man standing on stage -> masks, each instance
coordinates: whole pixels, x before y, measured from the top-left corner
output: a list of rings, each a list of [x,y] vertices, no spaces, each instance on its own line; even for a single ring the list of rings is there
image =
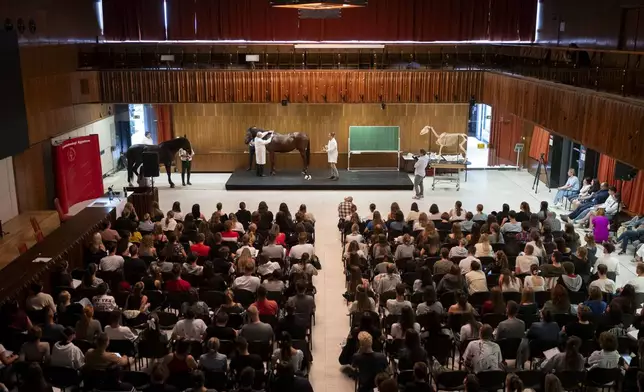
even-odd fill
[[[248,144],[249,152],[249,165],[247,169],[247,171],[251,171],[253,166],[253,163],[255,159],[255,149],[254,138],[253,140],[252,138]]]
[[[339,174],[336,166],[338,157],[338,147],[334,132],[329,133],[329,134],[329,142],[324,148],[328,155],[328,162],[330,166],[331,170],[331,175],[328,179],[335,180],[339,180]]]
[[[256,170],[257,176],[264,177],[264,166],[266,163],[266,147],[272,140],[273,132],[269,132],[265,133],[263,132],[257,132],[256,136],[254,140],[255,151],[256,163]],[[270,133],[270,137],[266,140],[262,138],[268,133]]]
[[[418,157],[415,157],[416,161],[414,165],[415,170],[414,185],[415,194],[414,199],[420,199],[424,197],[424,184],[423,182],[426,175],[426,169],[429,162],[429,158],[426,153],[425,149],[420,149],[420,153]]]
[[[194,153],[194,149],[188,152],[182,148],[179,151],[179,156],[182,164],[181,173],[182,183],[184,187],[186,184],[185,179],[185,175],[187,171],[187,185],[192,185],[190,181],[191,171],[191,163]]]

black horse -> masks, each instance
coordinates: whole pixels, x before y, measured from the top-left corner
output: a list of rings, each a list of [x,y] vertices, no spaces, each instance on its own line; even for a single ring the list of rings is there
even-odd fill
[[[157,145],[147,145],[139,144],[129,147],[126,154],[128,174],[128,182],[131,187],[132,175],[134,172],[139,178],[138,168],[143,164],[143,152],[157,152],[159,156],[159,162],[164,164],[167,174],[169,183],[171,188],[175,186],[171,179],[171,164],[177,152],[182,148],[189,152],[193,150],[189,141],[186,137],[179,137],[161,143]]]

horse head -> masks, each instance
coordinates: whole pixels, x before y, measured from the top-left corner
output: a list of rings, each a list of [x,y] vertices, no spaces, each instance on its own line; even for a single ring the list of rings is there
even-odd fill
[[[253,127],[248,128],[246,133],[245,140],[245,144],[249,144],[256,136],[259,130],[257,127],[253,126]]]

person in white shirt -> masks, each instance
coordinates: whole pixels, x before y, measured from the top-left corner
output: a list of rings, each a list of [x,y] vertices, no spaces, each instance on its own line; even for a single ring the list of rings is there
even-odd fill
[[[615,250],[615,246],[610,242],[606,242],[602,244],[604,249],[602,257],[599,258],[596,263],[603,264],[607,267],[607,272],[609,273],[613,272],[617,277],[620,273],[620,265],[619,261],[616,257],[612,255]]]
[[[121,311],[117,310],[113,310],[110,315],[109,319],[110,321],[110,325],[105,326],[104,331],[106,333],[110,340],[128,340],[132,341],[136,340],[137,336],[130,328],[121,325],[121,321],[122,315]]]
[[[337,142],[335,138],[335,133],[331,132],[328,136],[329,136],[329,140],[328,144],[324,147],[324,151],[327,152],[328,161],[331,171],[331,175],[328,179],[335,180],[339,180],[339,173],[336,166],[338,157],[338,146]]]
[[[122,269],[124,264],[124,260],[123,256],[116,254],[116,250],[117,246],[113,243],[108,249],[109,255],[104,257],[100,260],[99,267],[100,271],[117,271]]]
[[[571,167],[568,171],[568,177],[567,181],[564,186],[559,187],[553,202],[553,206],[561,206],[564,197],[574,195],[579,189],[580,185],[579,180],[575,175],[575,169]]]
[[[42,292],[43,288],[41,284],[35,283],[30,286],[31,293],[26,301],[26,309],[30,311],[39,311],[48,307],[55,313],[56,311],[56,304],[53,299],[52,296],[46,293]]]
[[[106,312],[110,312],[118,308],[118,307],[113,296],[107,295],[107,286],[105,283],[101,283],[97,288],[97,295],[92,298],[92,302],[95,311]]]
[[[426,175],[426,169],[429,163],[429,157],[424,149],[420,149],[420,153],[418,157],[416,157],[416,161],[414,165],[414,188],[415,194],[414,199],[420,199],[424,197],[424,179]]]
[[[644,263],[640,262],[639,264],[638,262],[636,269],[637,277],[626,283],[631,285],[635,288],[635,292],[638,293],[644,293]]]
[[[614,294],[616,291],[616,284],[613,280],[609,279],[606,275],[608,270],[606,265],[600,263],[597,267],[597,271],[598,279],[593,281],[589,284],[589,288],[595,286],[599,288],[602,292]]]
[[[167,232],[174,231],[178,222],[175,219],[175,213],[172,211],[168,211],[166,218],[162,220],[162,228],[163,232]]]
[[[252,275],[254,271],[254,263],[249,263],[244,266],[244,275],[236,278],[233,282],[232,288],[237,289],[242,289],[250,291],[254,293],[261,284],[260,278]]]
[[[76,337],[74,329],[68,326],[63,332],[66,339],[63,341],[56,342],[53,347],[50,359],[50,364],[51,366],[72,368],[77,370],[83,367],[85,363],[84,355],[81,349],[72,343]]]
[[[256,175],[260,177],[264,177],[264,166],[266,163],[266,157],[267,145],[271,143],[273,135],[272,130],[271,132],[257,132],[256,136],[254,140],[256,163]],[[269,133],[270,135],[268,139],[264,140],[264,136]]]
[[[189,152],[182,148],[178,151],[181,162],[181,171],[182,185],[184,186],[186,185],[185,176],[187,172],[187,185],[192,185],[190,181],[191,171],[191,162],[193,158],[194,154],[194,149]],[[199,218],[198,216],[194,218]]]
[[[142,140],[142,144],[147,145],[154,145],[154,142],[151,136],[151,133],[149,132],[145,132],[144,137]]]
[[[619,198],[617,195],[617,188],[614,186],[609,186],[608,189],[609,196],[604,203],[594,206],[581,215],[579,215],[573,222],[582,225],[586,224],[595,216],[595,212],[602,207],[605,211],[605,215],[609,220],[617,214],[619,209]]]
[[[195,314],[193,310],[189,308],[185,315],[186,318],[178,321],[175,326],[172,332],[172,339],[174,340],[178,338],[191,341],[201,341],[205,332],[207,327],[203,320],[195,318]]]
[[[459,262],[459,267],[461,271],[461,274],[464,275],[471,271],[471,265],[473,261],[476,261],[480,263],[480,260],[474,256],[476,249],[474,246],[469,246],[468,249],[468,253],[467,257],[466,257]]]
[[[533,255],[534,251],[534,247],[530,244],[526,244],[524,251],[524,253],[519,255],[516,259],[516,267],[515,272],[518,274],[529,274],[531,270],[531,265],[535,264],[539,265],[539,259]]]
[[[308,238],[308,234],[305,232],[301,232],[298,236],[298,244],[292,247],[289,253],[289,258],[297,260],[301,259],[303,253],[308,253],[312,259],[315,253],[315,249],[313,245],[307,243]]]

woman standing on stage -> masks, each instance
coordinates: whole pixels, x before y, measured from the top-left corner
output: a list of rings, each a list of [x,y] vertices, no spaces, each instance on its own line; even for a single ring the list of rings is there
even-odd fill
[[[336,167],[338,156],[338,147],[334,131],[329,134],[329,142],[324,148],[328,155],[328,162],[330,166],[331,170],[331,175],[328,179],[335,180],[339,180],[339,175],[338,171]]]

